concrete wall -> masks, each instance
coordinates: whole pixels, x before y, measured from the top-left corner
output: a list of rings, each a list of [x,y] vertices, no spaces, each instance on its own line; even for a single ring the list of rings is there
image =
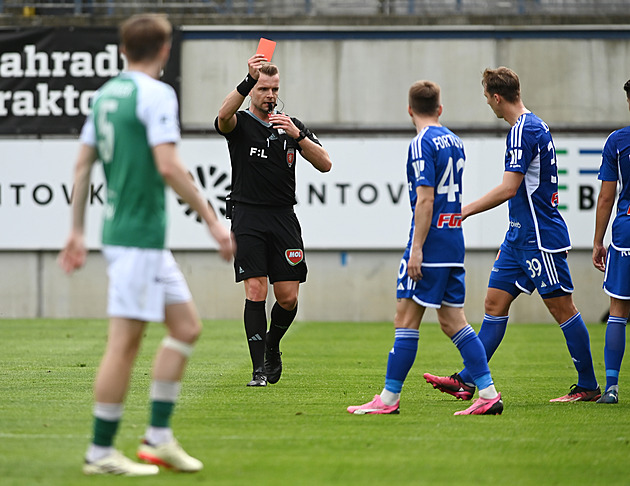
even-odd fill
[[[306,252],[309,268],[308,281],[301,286],[298,320],[330,321],[392,321],[395,307],[395,282],[401,252],[385,251],[316,252]],[[104,260],[98,252],[90,253],[86,266],[68,278],[56,264],[57,254],[52,252],[1,252],[0,257],[0,318],[24,318],[44,316],[51,318],[84,317],[105,317],[107,285]],[[244,296],[242,284],[234,284],[232,266],[219,259],[216,253],[196,252],[175,252],[175,257],[187,279],[201,316],[210,319],[221,318],[242,319]],[[576,289],[573,296],[586,321],[596,323],[608,307],[608,299],[601,289],[602,275],[590,264],[590,251],[571,251],[569,261]],[[483,316],[483,304],[489,272],[496,252],[475,251],[468,253],[466,260],[467,274],[467,290],[466,313],[471,323],[479,323]],[[553,322],[539,296],[535,295],[517,298],[510,315],[512,322]],[[435,311],[428,309],[425,320],[431,322],[437,322]],[[273,297],[269,295],[268,302],[273,303]]]
[[[552,127],[589,128],[627,124],[628,112],[622,87],[630,75],[630,32],[622,31],[611,37],[611,32],[556,31],[552,32],[519,29],[514,31],[423,31],[423,38],[413,31],[399,33],[400,38],[372,32],[365,39],[352,31],[336,33],[343,38],[331,39],[335,32],[298,33],[306,39],[279,40],[273,59],[281,71],[280,96],[287,112],[305,121],[313,127],[409,127],[406,109],[408,87],[417,79],[432,79],[442,86],[445,109],[442,119],[445,125],[460,127],[494,127],[505,129],[505,122],[497,119],[485,104],[481,84],[481,74],[486,67],[508,66],[515,70],[521,79],[523,98],[528,108],[537,113]],[[256,49],[258,32],[248,32],[249,39],[223,38],[215,32],[214,39],[192,38],[184,42],[182,56],[182,123],[184,127],[210,128],[223,99],[247,73],[247,60]],[[266,31],[259,34],[273,38],[282,34]]]

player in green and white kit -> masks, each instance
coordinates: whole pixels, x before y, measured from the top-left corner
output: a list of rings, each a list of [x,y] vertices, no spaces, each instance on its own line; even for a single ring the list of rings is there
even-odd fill
[[[87,119],[81,134],[81,146],[75,168],[72,229],[67,244],[58,257],[60,265],[68,273],[83,266],[87,253],[84,242],[84,217],[91,170],[96,160],[102,161],[107,183],[107,203],[102,238],[104,255],[109,266],[108,314],[110,318],[108,342],[95,382],[94,436],[85,458],[84,473],[136,476],[157,474],[159,464],[177,470],[191,472],[200,470],[204,464],[187,454],[173,437],[170,421],[186,364],[201,330],[201,323],[187,285],[170,251],[164,248],[166,222],[165,189],[168,184],[202,217],[219,246],[220,255],[227,261],[233,256],[230,235],[196,188],[179,158],[175,144],[180,138],[176,95],[172,88],[157,80],[170,54],[172,28],[165,16],[144,14],[131,17],[121,27],[121,44],[128,61],[128,71],[106,83],[95,95],[92,114]],[[113,442],[120,420],[134,362],[148,321],[165,322],[168,332],[155,357],[151,388],[151,419],[137,456],[151,465],[133,462],[114,449]]]

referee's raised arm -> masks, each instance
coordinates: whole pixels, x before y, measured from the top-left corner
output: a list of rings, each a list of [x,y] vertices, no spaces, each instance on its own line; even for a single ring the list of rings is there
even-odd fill
[[[235,127],[237,122],[236,113],[251,90],[255,85],[260,75],[259,71],[264,62],[268,62],[263,54],[256,54],[248,60],[248,74],[245,78],[235,89],[230,92],[224,100],[219,110],[217,121],[218,128],[223,133],[230,133]]]

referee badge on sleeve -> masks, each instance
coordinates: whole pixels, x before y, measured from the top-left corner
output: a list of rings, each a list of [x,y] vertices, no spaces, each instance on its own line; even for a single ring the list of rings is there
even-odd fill
[[[289,167],[293,167],[292,166],[295,160],[295,150],[294,148],[290,148],[287,150],[286,159],[287,163]]]
[[[285,256],[287,260],[290,264],[294,266],[298,264],[304,259],[303,250],[299,249],[287,249],[285,252]]]

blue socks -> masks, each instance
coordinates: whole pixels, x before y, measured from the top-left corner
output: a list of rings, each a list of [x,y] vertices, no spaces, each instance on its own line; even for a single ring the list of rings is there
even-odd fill
[[[395,394],[400,394],[405,380],[415,360],[418,348],[419,330],[402,328],[396,328],[394,345],[389,354],[384,389]],[[480,390],[488,387],[493,384],[486,358],[486,352],[482,343],[471,326],[469,324],[450,338],[459,350],[472,381]]]
[[[451,337],[452,342],[456,345],[463,359],[465,368],[472,381],[477,387],[480,390],[484,389],[493,384],[486,357],[486,352],[482,343],[472,327],[468,325]]]
[[[415,329],[400,328],[396,328],[394,345],[389,354],[387,368],[385,384],[385,389],[390,392],[398,394],[401,393],[403,384],[414,362],[417,353],[419,337],[419,330]]]
[[[509,317],[510,316],[494,316],[487,314],[485,314],[478,337],[484,347],[487,360],[485,361],[489,362],[494,353],[500,344],[505,334]],[[467,368],[458,373],[465,383],[473,383],[474,381],[473,377]]]
[[[567,345],[578,374],[578,385],[586,389],[592,390],[598,387],[594,372],[590,347],[590,341],[588,331],[579,313],[578,313],[560,325],[565,337]],[[507,326],[508,316],[492,316],[486,313],[478,336],[484,347],[488,362],[503,339]],[[466,368],[459,373],[462,380],[467,383],[475,383],[475,378],[465,359],[464,363]],[[616,337],[615,342],[625,344],[625,326],[624,328],[624,338]],[[611,332],[619,332],[618,326],[613,326]],[[615,350],[611,354],[611,360],[613,354],[620,352]],[[608,347],[608,328],[606,341]],[[607,365],[607,379],[608,377],[608,360]],[[622,359],[618,357],[620,365]],[[613,366],[611,361],[611,371]],[[623,355],[623,349],[620,354]]]
[[[594,390],[598,386],[594,371],[590,347],[590,340],[588,331],[579,311],[578,313],[560,325],[565,337],[568,348],[578,374],[578,386],[590,390]]]
[[[606,391],[613,385],[618,385],[618,377],[625,350],[626,332],[626,328],[627,318],[621,317],[609,316],[606,329],[604,354],[606,371]]]

